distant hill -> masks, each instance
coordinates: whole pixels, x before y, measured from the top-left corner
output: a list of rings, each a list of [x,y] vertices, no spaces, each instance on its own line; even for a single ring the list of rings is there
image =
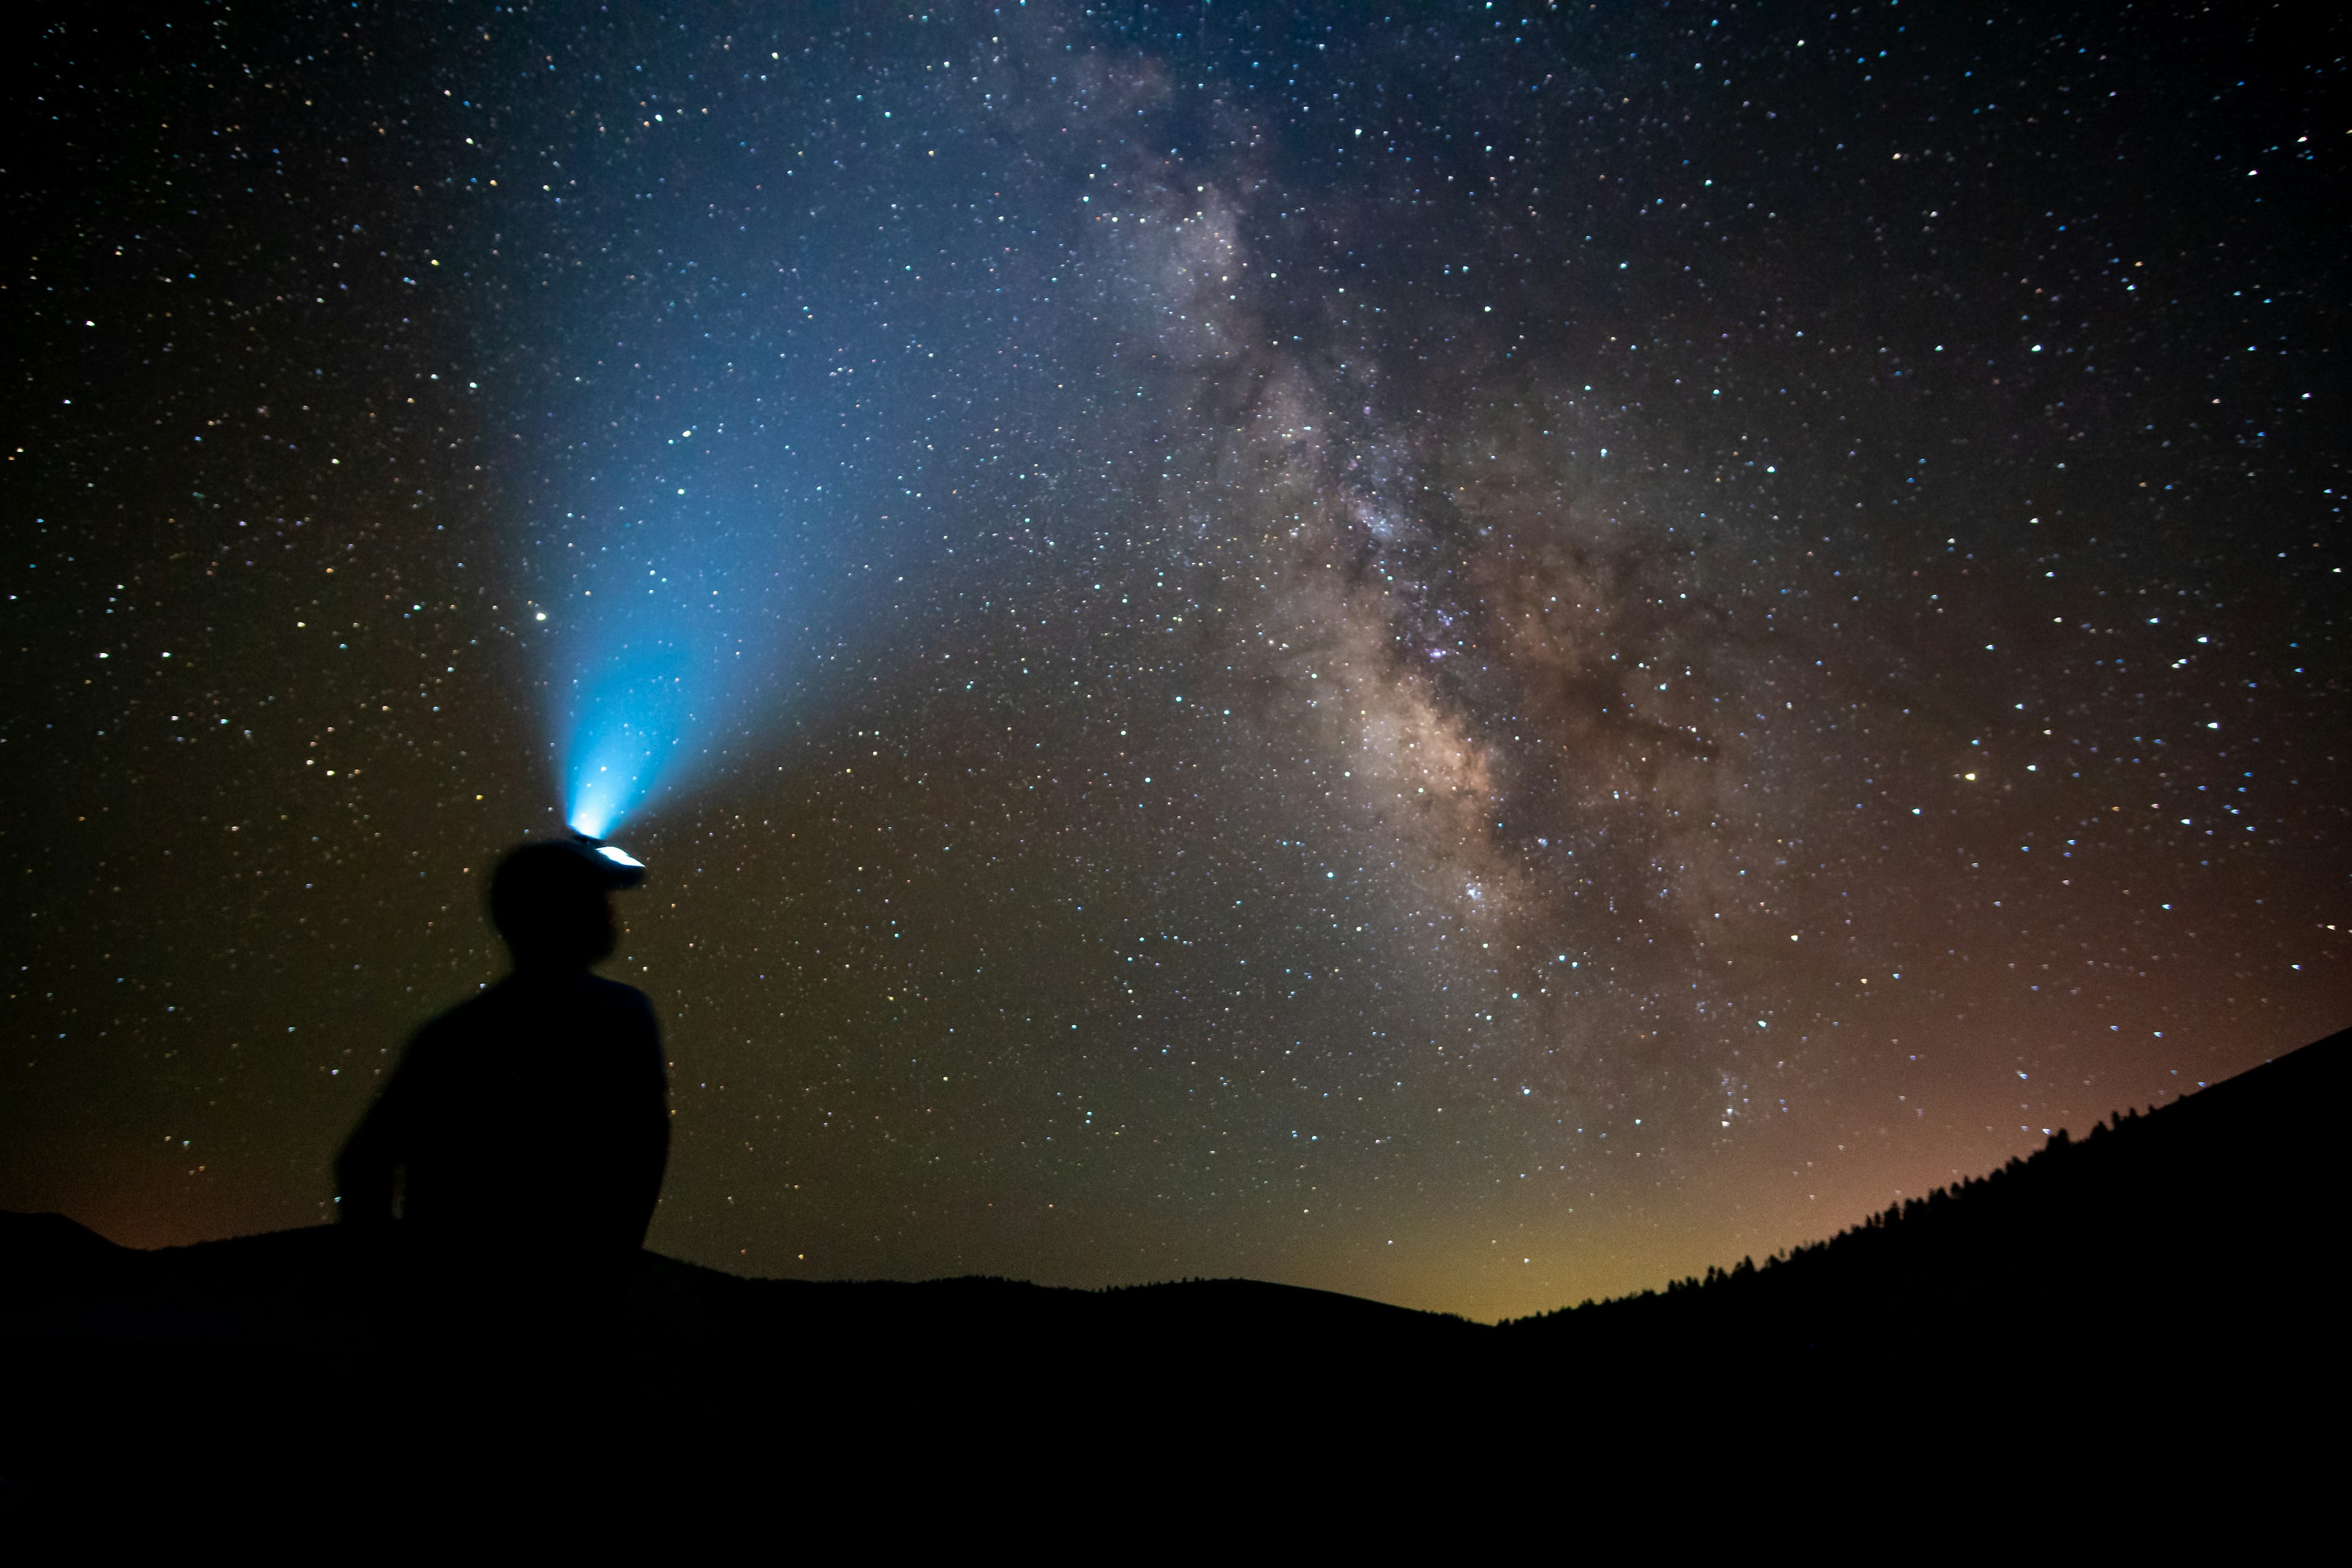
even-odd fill
[[[297,1468],[453,1448],[480,1455],[527,1426],[530,1463],[601,1464],[617,1455],[715,1451],[732,1463],[782,1445],[807,1458],[929,1444],[942,1463],[993,1445],[1146,1433],[1219,1443],[1315,1429],[1324,1441],[1551,1434],[1565,1418],[1674,1421],[1737,1394],[1751,1413],[1847,1420],[1854,1399],[1879,1400],[1884,1421],[1993,1422],[2054,1389],[2161,1391],[2175,1420],[2186,1397],[2333,1398],[2344,1383],[2331,1261],[2341,1248],[2342,1142],[2352,1030],[2158,1110],[2127,1114],[1815,1245],[1654,1291],[1489,1327],[1321,1291],[1227,1279],[1083,1292],[982,1278],[912,1284],[751,1281],[646,1253],[602,1289],[524,1284],[436,1268],[388,1243],[329,1226],[148,1252],[121,1248],[60,1215],[0,1215],[0,1353],[7,1357],[11,1415],[0,1418],[0,1479],[74,1476],[77,1454],[218,1476],[265,1452]]]
[[[1454,1316],[1422,1312],[1328,1291],[1240,1279],[1205,1279],[1085,1291],[978,1276],[919,1283],[752,1280],[646,1252],[637,1256],[625,1277],[593,1289],[568,1281],[553,1289],[442,1269],[398,1245],[329,1226],[144,1252],[119,1247],[62,1215],[0,1213],[0,1337],[92,1346],[109,1342],[383,1352],[414,1339],[479,1338],[487,1342],[616,1336],[741,1350],[794,1336],[917,1347],[925,1360],[1034,1340],[1059,1344],[1150,1339],[1160,1352],[1225,1354],[1237,1341],[1449,1347],[1492,1330]]]

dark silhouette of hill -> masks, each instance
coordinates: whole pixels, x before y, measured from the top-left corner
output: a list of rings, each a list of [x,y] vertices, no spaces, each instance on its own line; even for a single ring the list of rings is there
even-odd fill
[[[1947,1372],[2069,1361],[2137,1374],[2288,1346],[2317,1365],[2335,1362],[2333,1260],[2340,1247],[2344,1168],[2341,1127],[2352,1079],[2352,1031],[2345,1031],[2158,1109],[2118,1114],[2078,1140],[2062,1129],[2040,1150],[1988,1174],[1898,1205],[1828,1240],[1649,1291],[1502,1324],[1515,1346],[1570,1355],[1645,1358],[1694,1343],[1782,1366],[1840,1371],[1932,1360]]]
[[[0,1328],[12,1337],[89,1346],[108,1342],[388,1353],[413,1341],[478,1340],[493,1346],[575,1337],[657,1338],[740,1354],[783,1341],[803,1340],[929,1363],[995,1356],[1016,1347],[1095,1353],[1148,1342],[1155,1357],[1226,1357],[1245,1344],[1444,1350],[1492,1331],[1455,1316],[1423,1312],[1328,1291],[1243,1279],[1205,1279],[1085,1291],[978,1276],[918,1283],[751,1280],[646,1252],[620,1289],[603,1300],[555,1300],[443,1270],[388,1237],[330,1226],[145,1252],[118,1247],[61,1215],[0,1214],[0,1254],[14,1282],[0,1307]]]
[[[915,1284],[751,1280],[643,1252],[615,1289],[571,1293],[436,1262],[388,1231],[326,1226],[149,1252],[121,1248],[60,1215],[0,1215],[0,1327],[13,1395],[0,1423],[0,1476],[70,1482],[88,1462],[233,1484],[264,1457],[296,1472],[403,1465],[431,1453],[448,1476],[521,1464],[587,1475],[617,1466],[769,1465],[783,1453],[808,1466],[1013,1464],[1029,1444],[1111,1465],[1136,1442],[1315,1444],[1326,1457],[1429,1442],[1550,1443],[1642,1426],[1665,1442],[1712,1430],[1733,1387],[1748,1416],[1784,1433],[1857,1422],[1975,1436],[2013,1420],[2017,1395],[2097,1389],[2103,1439],[2117,1451],[2187,1422],[2267,1422],[2289,1402],[2332,1400],[2343,1388],[2330,1272],[2341,1226],[2338,1121],[2352,1065],[2349,1030],[2163,1108],[2127,1114],[1811,1247],[1654,1291],[1490,1327],[1326,1292],[1228,1279],[1086,1292],[977,1277]]]

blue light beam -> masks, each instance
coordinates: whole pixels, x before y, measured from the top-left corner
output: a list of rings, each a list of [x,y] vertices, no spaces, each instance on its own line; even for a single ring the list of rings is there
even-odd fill
[[[688,711],[690,661],[684,649],[671,645],[639,648],[624,645],[606,655],[602,668],[574,680],[575,697],[563,731],[562,787],[569,826],[593,838],[603,838],[653,798],[679,744]]]
[[[569,826],[593,837],[608,837],[634,816],[699,784],[729,761],[754,751],[773,717],[806,682],[808,621],[827,552],[795,522],[800,512],[773,483],[780,463],[759,483],[747,479],[746,453],[730,444],[720,463],[667,449],[635,471],[584,476],[580,488],[592,496],[614,478],[636,479],[625,502],[565,513],[551,558],[565,568],[541,591],[551,617],[540,644],[559,789]]]

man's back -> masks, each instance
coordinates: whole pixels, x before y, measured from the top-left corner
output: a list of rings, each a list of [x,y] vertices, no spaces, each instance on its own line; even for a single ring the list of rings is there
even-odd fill
[[[402,1216],[419,1232],[451,1243],[536,1252],[614,1251],[640,1247],[660,1187],[669,1137],[666,1079],[657,1025],[648,999],[632,987],[576,970],[553,973],[520,973],[428,1023],[416,1034],[385,1090],[351,1141],[339,1168],[349,1221],[389,1217],[395,1168],[405,1171]]]

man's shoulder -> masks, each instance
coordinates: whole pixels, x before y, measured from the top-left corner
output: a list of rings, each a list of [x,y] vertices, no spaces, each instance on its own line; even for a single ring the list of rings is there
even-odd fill
[[[600,1019],[603,1026],[658,1033],[657,1017],[650,999],[635,987],[590,973],[549,980],[511,975],[448,1008],[424,1025],[413,1038],[412,1053],[436,1058],[445,1048],[459,1048],[484,1039],[504,1038],[530,1020],[571,1018],[583,1026]]]
[[[499,985],[488,985],[441,1012],[419,1027],[415,1037],[420,1043],[441,1035],[464,1032],[499,1009]]]
[[[583,989],[585,994],[599,1005],[627,1009],[651,1016],[654,1011],[650,997],[634,986],[591,973],[585,979]]]
[[[587,1016],[599,1020],[598,1027],[613,1031],[614,1037],[633,1040],[650,1049],[660,1035],[658,1017],[651,1001],[642,991],[625,984],[589,974],[577,995],[577,1004]]]
[[[434,1022],[473,1015],[495,1013],[515,1006],[540,1007],[568,995],[601,1005],[624,1005],[651,1011],[652,1004],[646,994],[635,987],[590,973],[550,977],[511,973],[443,1012]]]

